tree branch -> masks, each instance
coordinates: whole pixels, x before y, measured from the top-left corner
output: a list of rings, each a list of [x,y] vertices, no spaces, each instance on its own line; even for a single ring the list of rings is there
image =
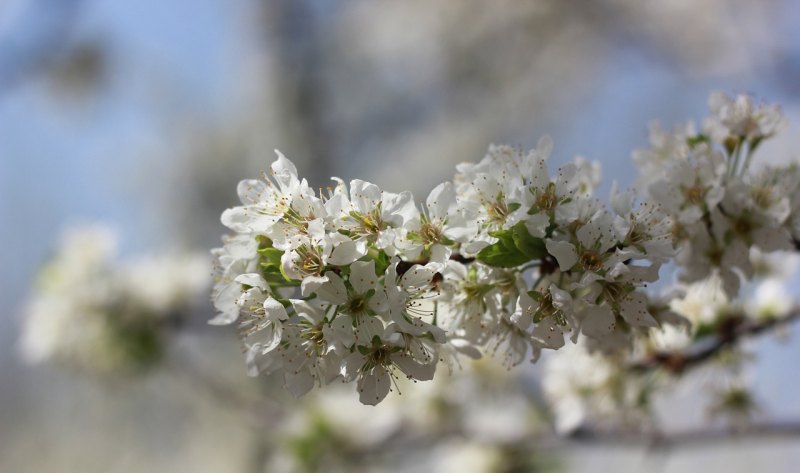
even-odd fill
[[[664,369],[675,374],[679,374],[700,365],[728,347],[733,346],[743,339],[759,335],[771,331],[789,324],[800,318],[800,307],[794,307],[786,316],[779,318],[771,318],[759,321],[753,321],[741,315],[730,317],[718,326],[716,333],[699,339],[685,351],[677,352],[657,352],[642,360],[628,366],[629,370],[636,373],[644,373],[659,369]]]
[[[800,419],[784,422],[755,423],[743,429],[722,429],[706,428],[692,429],[668,433],[661,432],[647,433],[631,431],[604,431],[580,430],[573,435],[563,440],[567,445],[576,444],[635,446],[646,446],[652,448],[670,449],[680,447],[705,447],[711,444],[717,444],[736,439],[795,439],[800,437]]]

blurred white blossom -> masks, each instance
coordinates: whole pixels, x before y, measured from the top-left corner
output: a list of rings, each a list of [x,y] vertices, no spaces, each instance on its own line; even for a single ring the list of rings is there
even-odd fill
[[[68,230],[53,258],[41,269],[35,291],[31,294],[24,316],[20,345],[22,356],[31,363],[48,362],[59,363],[96,374],[117,374],[150,367],[163,355],[170,324],[175,324],[182,315],[201,299],[210,282],[208,258],[197,254],[150,256],[118,262],[115,252],[117,239],[113,231],[101,226],[88,226]]]

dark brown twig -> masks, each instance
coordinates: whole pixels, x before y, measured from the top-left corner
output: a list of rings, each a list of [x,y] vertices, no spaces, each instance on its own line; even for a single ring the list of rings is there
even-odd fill
[[[627,366],[630,371],[638,373],[643,373],[659,369],[664,369],[677,375],[698,366],[710,359],[728,347],[733,346],[741,340],[771,331],[789,324],[800,318],[800,307],[795,307],[785,316],[781,318],[771,318],[760,321],[753,321],[741,316],[732,316],[718,326],[715,333],[701,338],[685,351],[675,352],[656,352],[645,359]]]

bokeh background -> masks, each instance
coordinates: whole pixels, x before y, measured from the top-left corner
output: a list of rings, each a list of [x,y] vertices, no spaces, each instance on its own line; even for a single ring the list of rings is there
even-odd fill
[[[0,472],[289,471],[286,450],[332,462],[346,449],[317,438],[318,445],[286,444],[285,425],[303,405],[274,390],[268,381],[247,378],[233,330],[207,327],[210,305],[199,308],[176,341],[176,357],[192,360],[195,379],[174,365],[136,380],[104,382],[54,367],[23,365],[17,351],[21,314],[35,274],[66,227],[86,222],[106,222],[120,233],[123,256],[175,250],[208,251],[224,233],[218,214],[236,202],[236,182],[265,170],[279,147],[315,186],[325,187],[329,177],[362,178],[394,191],[409,189],[422,199],[435,184],[451,178],[456,162],[479,160],[490,142],[532,147],[543,133],[554,137],[556,164],[580,155],[602,162],[604,177],[599,195],[606,195],[613,181],[628,187],[635,179],[629,153],[647,145],[647,122],[658,117],[666,126],[704,116],[709,91],[746,92],[783,105],[789,129],[761,152],[770,161],[785,162],[800,156],[800,3],[790,0],[627,1],[623,0],[468,1],[176,0],[0,0],[0,403]],[[739,440],[663,451],[622,444],[556,448],[531,444],[529,452],[542,458],[516,471],[738,471],[798,471],[800,439]],[[471,428],[446,445],[406,443],[385,459],[361,454],[350,471],[474,471],[487,458],[468,445],[469,436],[517,428],[520,419],[488,401],[485,395],[471,397]],[[793,379],[800,353],[799,333],[789,333],[789,341],[766,340],[755,347],[754,386],[769,419],[800,419],[800,385]],[[690,390],[677,392],[667,416],[682,426],[704,421]],[[536,367],[490,381],[527,394],[536,384]],[[350,398],[327,403],[366,422],[381,410],[364,411]],[[420,415],[413,402],[374,427],[388,438],[393,416],[405,419]],[[236,403],[240,395],[266,399],[261,409],[243,411]],[[466,381],[439,389],[473,389]],[[232,390],[203,389],[205,384]]]

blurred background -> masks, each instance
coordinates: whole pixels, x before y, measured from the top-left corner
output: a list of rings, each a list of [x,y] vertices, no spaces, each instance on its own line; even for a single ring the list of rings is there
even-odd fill
[[[118,231],[121,257],[172,251],[205,251],[219,244],[221,210],[236,204],[236,182],[266,170],[278,147],[316,187],[328,186],[330,176],[366,179],[390,191],[410,190],[421,200],[435,184],[451,178],[455,163],[480,160],[490,142],[532,147],[542,134],[550,134],[556,143],[553,160],[559,165],[581,155],[601,162],[604,174],[599,196],[606,196],[613,180],[627,188],[636,179],[629,153],[647,145],[647,122],[657,118],[667,127],[705,114],[709,91],[745,92],[782,105],[790,127],[760,154],[777,163],[800,156],[800,3],[790,0],[732,0],[479,2],[267,0],[0,0],[0,288],[0,472],[485,471],[628,471],[798,471],[800,439],[753,439],[658,450],[624,444],[558,446],[518,441],[543,421],[536,408],[537,367],[525,367],[509,375],[490,359],[479,364],[480,378],[453,377],[439,386],[404,389],[404,399],[371,410],[359,405],[350,389],[298,402],[273,388],[268,379],[247,379],[234,329],[207,327],[211,304],[200,303],[180,331],[164,368],[133,379],[100,380],[54,366],[26,366],[19,357],[19,325],[37,271],[52,253],[65,227],[100,221]],[[800,385],[792,379],[800,353],[796,329],[788,341],[766,340],[755,346],[754,385],[767,419],[800,419]],[[703,413],[688,389],[676,393],[665,414],[677,426],[703,423]],[[458,411],[459,426],[423,426]],[[419,437],[397,434],[402,429],[427,432]]]

